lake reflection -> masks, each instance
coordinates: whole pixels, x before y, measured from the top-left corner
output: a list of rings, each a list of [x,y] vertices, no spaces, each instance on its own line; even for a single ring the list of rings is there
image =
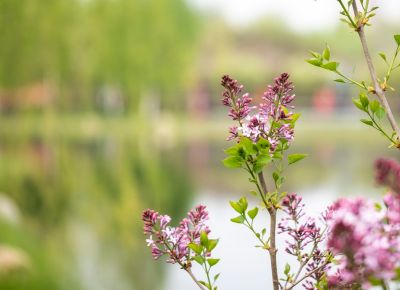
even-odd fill
[[[223,140],[229,125],[218,119],[191,123],[171,119],[153,126],[139,124],[136,129],[130,127],[130,120],[95,121],[91,120],[58,130],[54,122],[43,130],[34,130],[29,121],[18,123],[5,120],[0,129],[3,137],[0,141],[0,193],[0,214],[4,205],[4,197],[17,208],[13,222],[0,217],[0,244],[13,246],[26,255],[35,271],[27,272],[25,280],[13,275],[0,280],[0,290],[70,289],[79,290],[184,290],[195,289],[190,279],[175,266],[152,261],[149,250],[145,245],[140,218],[142,210],[150,206],[177,219],[183,217],[190,208],[198,203],[206,204],[210,211],[212,236],[222,239],[215,255],[222,259],[217,268],[221,273],[219,284],[221,289],[265,289],[270,281],[267,254],[252,246],[256,243],[246,229],[229,221],[234,215],[228,204],[229,200],[236,199],[252,190],[244,171],[225,169],[221,163],[228,143]],[[372,165],[374,159],[382,155],[394,155],[377,133],[358,124],[357,117],[351,114],[328,120],[311,118],[299,121],[292,152],[308,153],[310,157],[286,170],[288,180],[283,189],[291,192],[295,191],[303,196],[310,211],[316,216],[332,201],[339,196],[360,195],[378,197],[381,190],[374,187]],[[280,268],[287,261],[281,261]]]

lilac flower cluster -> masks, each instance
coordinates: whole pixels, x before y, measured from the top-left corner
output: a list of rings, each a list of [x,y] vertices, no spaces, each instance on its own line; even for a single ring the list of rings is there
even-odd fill
[[[395,269],[399,266],[400,252],[399,223],[387,223],[387,215],[384,210],[378,211],[372,202],[362,198],[352,199],[346,199],[344,198],[337,201],[333,206],[327,220],[330,230],[327,243],[329,248],[339,257],[339,265],[335,273],[329,275],[328,280],[329,287],[334,288],[339,288],[348,287],[355,284],[360,285],[365,289],[371,288],[370,279],[376,279],[391,280],[395,275]]]
[[[269,85],[264,93],[262,98],[264,102],[258,106],[251,106],[252,98],[250,98],[248,93],[241,95],[238,95],[242,92],[243,86],[239,85],[237,81],[226,75],[222,77],[221,85],[225,88],[223,95],[222,104],[230,108],[229,115],[233,120],[238,121],[239,126],[230,127],[228,140],[238,139],[241,135],[250,138],[253,142],[257,142],[261,138],[268,140],[271,147],[271,151],[274,151],[280,139],[284,139],[292,142],[294,134],[293,126],[291,122],[293,114],[288,110],[294,108],[292,103],[296,96],[292,92],[294,87],[290,81],[288,73],[284,73],[275,79],[273,85]],[[251,115],[252,111],[258,109],[257,113]]]
[[[169,216],[160,214],[150,209],[143,212],[142,217],[144,224],[144,234],[148,236],[147,242],[149,247],[155,260],[157,260],[164,255],[168,256],[167,262],[172,263],[177,263],[186,269],[191,267],[190,261],[193,254],[189,247],[189,243],[200,244],[200,233],[205,231],[208,235],[210,231],[208,227],[205,223],[208,218],[208,213],[205,206],[199,205],[188,213],[187,218],[184,218],[180,223],[178,227],[169,226],[171,219]]]
[[[287,245],[285,249],[287,253],[296,257],[301,264],[301,268],[305,268],[308,274],[307,278],[303,284],[304,289],[311,290],[315,289],[315,283],[321,281],[329,266],[329,253],[321,249],[321,244],[325,238],[325,233],[316,223],[314,219],[306,216],[304,212],[304,204],[301,197],[296,194],[288,194],[282,201],[282,207],[287,216],[283,218],[278,225],[279,233],[284,233],[288,234],[290,238],[286,242]]]
[[[387,186],[396,192],[400,194],[400,164],[394,160],[381,158],[375,162],[376,182],[380,185]]]
[[[320,228],[316,225],[315,220],[309,217],[305,217],[304,208],[304,204],[301,197],[296,194],[288,194],[282,201],[283,210],[287,215],[287,217],[283,218],[278,227],[281,233],[286,233],[292,238],[286,241],[287,245],[286,252],[297,257],[301,254],[308,244],[312,243],[312,242],[321,238],[321,232]]]

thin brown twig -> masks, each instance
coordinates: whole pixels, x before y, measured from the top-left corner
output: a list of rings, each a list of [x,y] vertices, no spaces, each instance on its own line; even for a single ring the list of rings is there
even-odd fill
[[[271,271],[272,272],[273,288],[275,290],[279,290],[280,288],[279,278],[277,268],[277,259],[276,236],[276,210],[274,207],[271,207],[267,208],[270,215],[270,246],[268,250],[270,255]],[[262,172],[261,171],[258,175],[263,192],[264,196],[266,195],[268,191],[267,188],[265,180]]]
[[[377,96],[381,104],[384,108],[386,112],[387,117],[392,128],[396,134],[398,140],[400,136],[400,130],[394,116],[389,104],[386,98],[385,93],[380,86],[377,76],[376,72],[368,47],[364,30],[364,24],[360,23],[356,29],[360,39],[362,46],[364,54],[368,67],[371,79],[373,83],[375,93]],[[358,15],[359,13],[356,1],[353,1],[352,4],[354,15]]]

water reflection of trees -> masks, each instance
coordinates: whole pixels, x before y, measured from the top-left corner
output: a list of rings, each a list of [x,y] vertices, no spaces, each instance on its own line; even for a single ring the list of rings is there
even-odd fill
[[[19,208],[21,217],[18,226],[5,221],[0,223],[1,232],[0,243],[14,246],[26,253],[31,261],[32,269],[22,273],[0,277],[0,289],[60,289],[64,287],[76,289],[111,289],[116,285],[120,285],[120,289],[156,289],[163,279],[154,279],[154,275],[162,276],[163,269],[152,262],[143,240],[140,218],[141,211],[147,207],[153,207],[170,213],[175,216],[181,215],[186,209],[191,196],[191,182],[185,167],[185,159],[179,146],[161,150],[152,144],[149,140],[108,136],[89,138],[49,138],[41,136],[23,138],[9,135],[5,141],[0,142],[1,169],[0,174],[0,188]]]

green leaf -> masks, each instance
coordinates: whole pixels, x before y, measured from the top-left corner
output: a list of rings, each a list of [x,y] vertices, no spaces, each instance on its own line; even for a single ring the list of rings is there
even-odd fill
[[[253,208],[254,209],[248,211],[248,213],[247,213],[249,217],[253,220],[257,215],[259,210],[258,207],[257,207]]]
[[[217,264],[220,260],[220,259],[213,258],[209,258],[208,260],[207,258],[207,261],[210,267],[211,267]]]
[[[203,250],[203,247],[200,245],[192,243],[191,243],[188,245],[190,249],[191,249],[197,254],[201,254]]]
[[[214,277],[214,281],[215,281],[219,278],[220,274],[221,273],[216,274]]]
[[[400,46],[400,35],[394,35],[394,38],[398,46]]]
[[[330,49],[328,45],[327,45],[322,54],[323,58],[328,61],[330,60]]]
[[[241,197],[243,198],[240,198],[239,203],[243,209],[242,213],[244,213],[248,207],[248,203],[246,198],[245,197]]]
[[[204,231],[203,230],[200,234],[200,241],[201,245],[207,248],[209,240],[206,232]]]
[[[272,176],[275,182],[276,183],[279,178],[280,180],[280,176],[276,171],[274,172],[273,172]]]
[[[231,201],[229,202],[232,208],[237,212],[241,214],[243,214],[244,210],[245,211],[242,206],[240,202],[237,202]]]
[[[323,64],[321,67],[330,71],[336,72],[339,65],[339,63],[337,62],[328,62],[330,63]]]
[[[378,111],[380,107],[380,103],[376,100],[373,100],[370,104],[370,108],[373,113],[377,112]]]
[[[363,106],[361,103],[362,102],[358,99],[354,99],[353,97],[352,101],[357,108],[365,112],[367,112],[367,111]]]
[[[387,58],[385,54],[386,53],[380,52],[379,55],[385,62],[387,62]]]
[[[382,205],[381,204],[376,202],[375,204],[374,202],[374,204],[376,211],[380,212],[382,209]]]
[[[379,120],[383,119],[386,114],[386,113],[383,107],[381,105],[379,108],[375,113],[378,119],[381,119]]]
[[[295,122],[300,118],[301,114],[302,113],[294,113],[292,116],[292,122]]]
[[[208,285],[210,284],[204,281],[199,281],[199,283],[200,283],[206,287],[208,288],[206,289],[210,289],[211,287],[211,285]]]
[[[260,138],[257,143],[256,145],[258,149],[266,149],[270,147],[270,145],[267,139],[261,138]]]
[[[366,109],[367,108],[369,104],[369,100],[367,95],[363,93],[360,94],[360,99],[359,97],[360,102],[363,107],[364,108]]]
[[[242,137],[240,143],[244,148],[247,154],[248,153],[249,155],[256,154],[257,152],[257,148],[255,144],[248,138],[246,137]]]
[[[229,157],[228,157],[223,160],[223,164],[228,168],[238,168],[242,167],[242,165],[244,161],[241,157],[235,156],[231,156]]]
[[[290,265],[287,263],[286,263],[284,271],[284,274],[287,276],[290,272]]]
[[[373,127],[373,122],[370,120],[365,119],[361,119],[360,121],[365,124]]]
[[[239,146],[235,145],[231,147],[230,147],[223,151],[228,155],[233,156],[238,156],[238,147]]]
[[[218,244],[219,240],[217,239],[210,239],[208,243],[207,250],[209,252],[211,252]]]
[[[306,60],[309,64],[319,67],[321,67],[322,63],[322,60],[320,59],[315,58],[311,58],[311,59]]]
[[[320,59],[322,56],[318,53],[313,51],[309,51],[310,54],[314,57],[318,59]]]
[[[244,218],[243,216],[238,216],[236,217],[231,219],[231,223],[232,222],[240,224],[243,224],[245,219]]]
[[[269,155],[270,154],[263,154],[258,156],[256,161],[253,167],[253,171],[257,174],[261,172],[265,165],[266,165],[271,162],[272,159],[271,158]]]
[[[306,154],[290,154],[292,155],[288,155],[288,164],[290,165],[295,163],[303,159],[308,155]]]
[[[203,265],[205,261],[203,257],[198,255],[197,255],[193,257],[193,260],[197,262],[198,264]]]
[[[340,79],[336,79],[333,81],[340,83],[346,83],[346,81],[342,79],[338,78]]]

